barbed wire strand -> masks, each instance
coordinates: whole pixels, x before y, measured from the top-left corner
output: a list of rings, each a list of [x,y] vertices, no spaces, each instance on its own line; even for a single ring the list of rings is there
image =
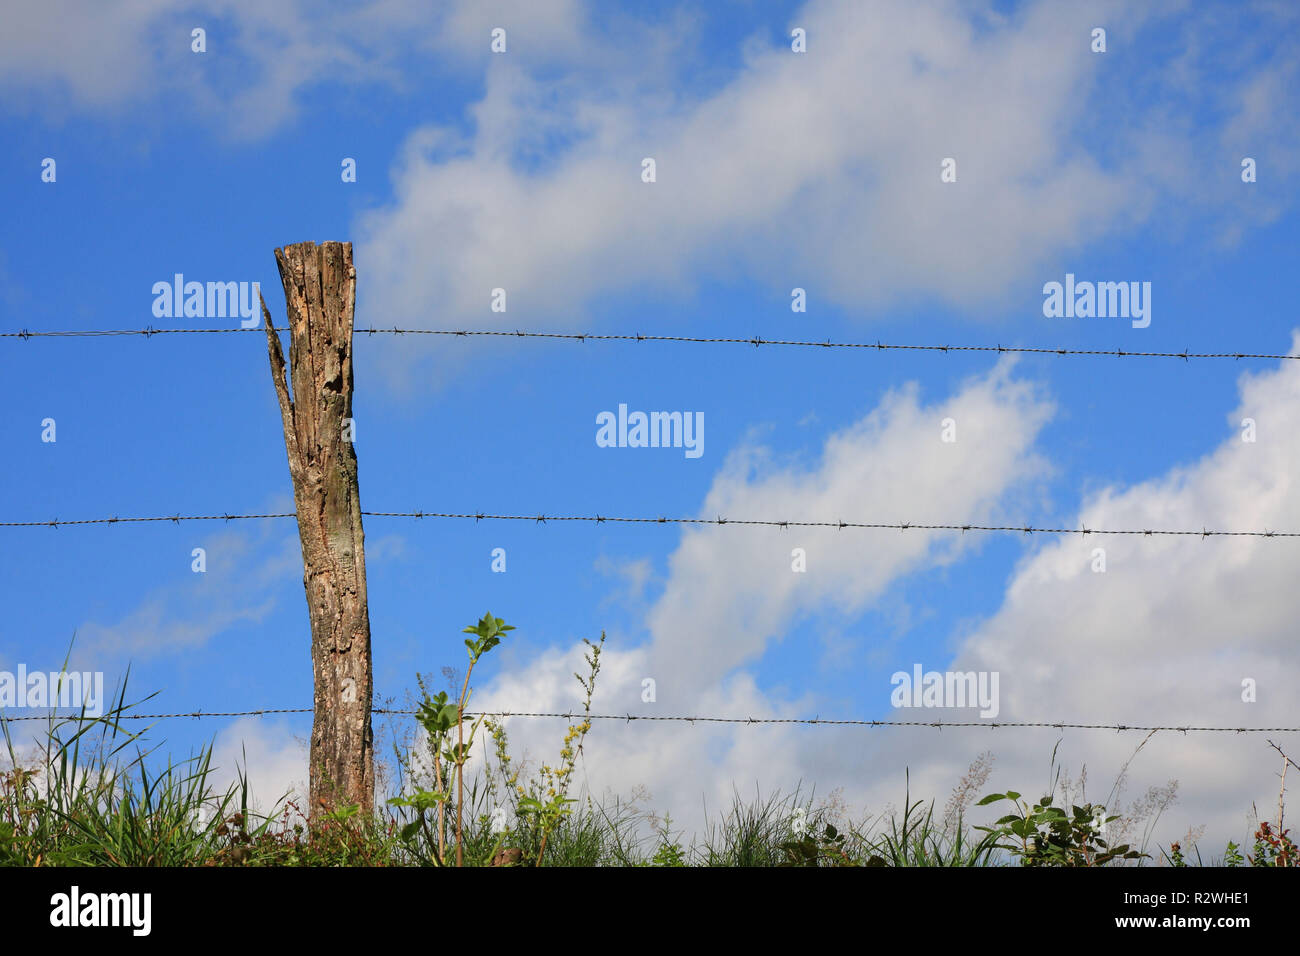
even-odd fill
[[[591,341],[662,342],[686,344],[723,344],[869,350],[879,351],[976,352],[1133,358],[1222,359],[1300,360],[1300,354],[1269,353],[1236,351],[1220,352],[1192,352],[1186,349],[1181,352],[1111,349],[1091,349],[990,345],[936,345],[876,342],[826,341],[790,339],[770,339],[759,336],[741,337],[709,337],[682,335],[565,333],[516,330],[500,330],[389,328],[366,327],[354,329],[354,335],[397,334],[467,337],[501,337],[576,341],[582,343]],[[252,328],[153,329],[32,331],[27,329],[0,333],[0,338],[30,339],[35,338],[100,337],[140,336],[147,338],[158,335],[264,332],[266,328],[260,325]],[[286,332],[285,328],[274,328],[278,332]]]
[[[474,712],[466,711],[463,717],[588,720],[701,723],[748,725],[787,725],[948,728],[984,727],[992,729],[1074,729],[1154,732],[1158,731],[1244,733],[1274,732],[1279,733],[1300,733],[1300,727],[1246,727],[1104,724],[1043,721],[973,721],[965,722],[803,718],[771,718],[667,715],[591,714],[580,712],[525,712],[503,711]],[[187,718],[235,717],[313,713],[313,708],[278,708],[243,711],[197,711],[160,714],[119,714],[98,718],[62,718],[106,721]],[[415,716],[419,711],[372,707],[372,714],[392,716]],[[0,712],[0,721],[49,720],[51,715],[9,717]]]
[[[933,524],[910,522],[893,523],[844,521],[816,521],[757,519],[660,517],[642,517],[597,515],[521,515],[486,513],[417,511],[401,512],[362,511],[361,515],[368,517],[469,520],[520,521],[542,524],[557,522],[686,525],[692,526],[725,525],[800,528],[943,531],[1071,535],[1096,535],[1293,538],[1300,537],[1300,532],[1261,530],[1200,530],[1154,529],[1072,528],[1024,525]],[[104,524],[199,521],[222,521],[289,518],[297,516],[292,512],[258,514],[172,515],[159,516],[0,522],[0,527],[60,527]]]

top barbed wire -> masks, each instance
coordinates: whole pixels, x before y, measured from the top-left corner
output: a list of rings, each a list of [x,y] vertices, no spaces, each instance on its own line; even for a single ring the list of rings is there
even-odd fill
[[[353,334],[372,336],[376,334],[499,337],[577,341],[583,343],[591,341],[668,342],[686,344],[719,344],[872,350],[880,351],[975,352],[1133,358],[1220,359],[1300,360],[1300,354],[1245,352],[1181,352],[1090,349],[990,345],[936,345],[871,342],[822,341],[752,337],[711,337],[666,335],[573,333],[496,330],[466,330],[383,328],[356,328]],[[265,332],[266,328],[260,325],[252,328],[156,329],[33,331],[0,332],[0,337],[25,339],[38,338],[138,336],[147,338],[155,335]],[[277,333],[287,329],[276,328]]]

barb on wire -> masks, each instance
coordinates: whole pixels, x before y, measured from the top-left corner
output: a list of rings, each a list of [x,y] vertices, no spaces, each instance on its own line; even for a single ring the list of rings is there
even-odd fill
[[[567,333],[514,330],[390,328],[355,328],[354,334],[372,336],[376,334],[496,337],[561,340],[585,343],[590,341],[661,342],[688,344],[720,344],[872,350],[876,351],[969,352],[1134,358],[1164,358],[1188,361],[1192,359],[1221,359],[1300,360],[1300,354],[1252,352],[1245,351],[1193,352],[1186,349],[1180,352],[1021,346],[924,344],[787,339],[770,339],[757,335],[746,337],[714,337],[675,335]],[[153,329],[31,331],[27,329],[0,333],[0,338],[43,338],[142,336],[177,334],[216,334],[266,331],[262,326],[253,328]]]
[[[94,330],[65,330],[37,331],[22,329],[16,332],[0,332],[0,337],[28,339],[37,338],[108,337],[133,336],[141,336],[147,338],[157,335],[176,334],[211,334],[253,332],[262,332],[266,329],[261,326],[250,328],[241,327],[178,329],[156,329],[148,326],[142,329]],[[282,332],[288,329],[276,329]]]
[[[115,713],[101,717],[82,716],[73,714],[63,716],[56,719],[114,722],[124,720],[152,720],[157,719],[231,717],[256,716],[279,714],[313,714],[313,708],[277,708],[246,711],[200,711],[148,714]],[[0,708],[0,723],[50,719],[52,714],[9,716]]]
[[[45,527],[58,528],[64,526],[72,526],[104,524],[170,522],[177,524],[183,521],[224,521],[258,519],[270,519],[295,517],[296,513],[284,513],[195,515],[174,515],[135,517],[118,517],[70,520],[53,519],[45,521],[11,522],[0,522],[0,527]]]
[[[1204,538],[1217,537],[1300,538],[1300,532],[1260,530],[1158,529],[1151,528],[1131,529],[1072,528],[1027,525],[930,524],[911,522],[890,523],[845,521],[806,521],[783,519],[741,519],[718,516],[714,518],[613,516],[607,515],[501,514],[477,512],[434,512],[421,510],[400,512],[361,511],[367,517],[468,520],[524,521],[543,525],[551,522],[649,524],[672,524],[689,526],[724,525],[788,528],[792,527],[915,531],[945,531],[1030,534],[1074,535],[1177,536]],[[0,527],[52,527],[129,523],[236,520],[292,518],[295,512],[258,514],[176,515],[135,517],[115,517],[76,520],[0,521]]]

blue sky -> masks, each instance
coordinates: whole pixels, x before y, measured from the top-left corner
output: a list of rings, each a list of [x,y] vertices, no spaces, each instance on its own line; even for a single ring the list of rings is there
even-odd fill
[[[716,3],[706,11],[666,4],[507,3],[259,4],[230,1],[206,5],[62,3],[20,13],[0,44],[0,179],[7,224],[0,247],[2,330],[155,328],[152,287],[158,280],[259,281],[278,321],[285,312],[272,249],[301,239],[354,241],[359,324],[1135,350],[1293,352],[1298,21],[1285,5],[1175,5]],[[1300,529],[1300,485],[1294,487],[1297,363],[987,355],[373,335],[355,342],[359,481],[366,510],[710,516],[895,522]],[[1084,541],[1036,537],[438,521],[371,518],[366,524],[376,695],[400,698],[422,673],[461,662],[459,629],[489,609],[520,628],[482,669],[479,701],[524,711],[574,702],[575,642],[607,631],[611,657],[596,709],[616,713],[966,719],[892,709],[890,675],[901,669],[999,670],[1004,720],[1296,726],[1290,695],[1298,670],[1285,595],[1299,546],[1286,540]],[[311,706],[311,672],[296,528],[285,521],[3,529],[0,667],[56,668],[75,631],[75,662],[121,676],[165,712]],[[2,340],[6,521],[292,510],[291,488],[263,336]],[[905,765],[940,800],[979,751],[994,749],[1007,787],[1045,777],[1052,733],[597,726],[585,767],[593,790],[647,785],[660,805],[697,809],[739,786],[817,783],[871,809],[900,795]],[[1175,776],[1183,787],[1173,826],[1241,836],[1252,799],[1270,806],[1273,765],[1262,739],[1156,738],[1131,769],[1133,794]],[[245,743],[271,788],[299,778],[306,719],[171,721],[153,731],[175,753],[216,738],[227,757]],[[596,415],[619,407],[704,413],[704,453],[596,446]],[[1152,320],[1044,317],[1042,286],[1065,277],[1152,284]],[[1110,782],[1139,738],[1073,733],[1062,748],[1068,765]],[[542,754],[561,728],[530,725],[517,734]],[[207,28],[207,53],[190,52],[192,27]],[[808,572],[790,571],[791,548],[807,549]],[[488,309],[494,287],[508,290],[506,314]],[[507,53],[488,50],[495,26],[507,29]],[[790,311],[792,288],[807,289],[807,313]],[[192,548],[207,549],[208,572],[191,572]],[[1259,680],[1258,702],[1240,701],[1244,678]],[[807,29],[807,53],[789,50],[794,27]],[[943,158],[957,159],[957,182],[939,181]],[[1242,183],[1241,158],[1257,160],[1258,181]],[[1091,570],[1094,546],[1108,547],[1106,573]],[[1244,416],[1258,421],[1257,442],[1240,441]],[[958,441],[940,442],[940,420],[952,416]],[[343,157],[357,160],[357,182],[340,181]],[[642,678],[657,680],[657,702],[641,702]],[[507,573],[490,571],[495,547],[507,549]],[[1107,52],[1089,49],[1096,26],[1107,28]],[[41,442],[42,419],[57,420],[57,442]],[[645,156],[657,158],[657,181],[640,180]],[[41,181],[43,158],[57,160],[57,182]]]

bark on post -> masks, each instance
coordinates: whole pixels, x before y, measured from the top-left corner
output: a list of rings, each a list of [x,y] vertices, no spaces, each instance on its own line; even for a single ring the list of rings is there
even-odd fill
[[[351,352],[355,301],[355,278],[351,242],[302,243],[274,250],[285,294],[290,337],[289,390],[279,337],[263,300],[272,377],[279,401],[304,563],[304,584],[310,615],[314,685],[314,711],[309,770],[311,818],[355,803],[365,818],[374,810],[371,648],[357,462],[351,439],[353,371]]]

